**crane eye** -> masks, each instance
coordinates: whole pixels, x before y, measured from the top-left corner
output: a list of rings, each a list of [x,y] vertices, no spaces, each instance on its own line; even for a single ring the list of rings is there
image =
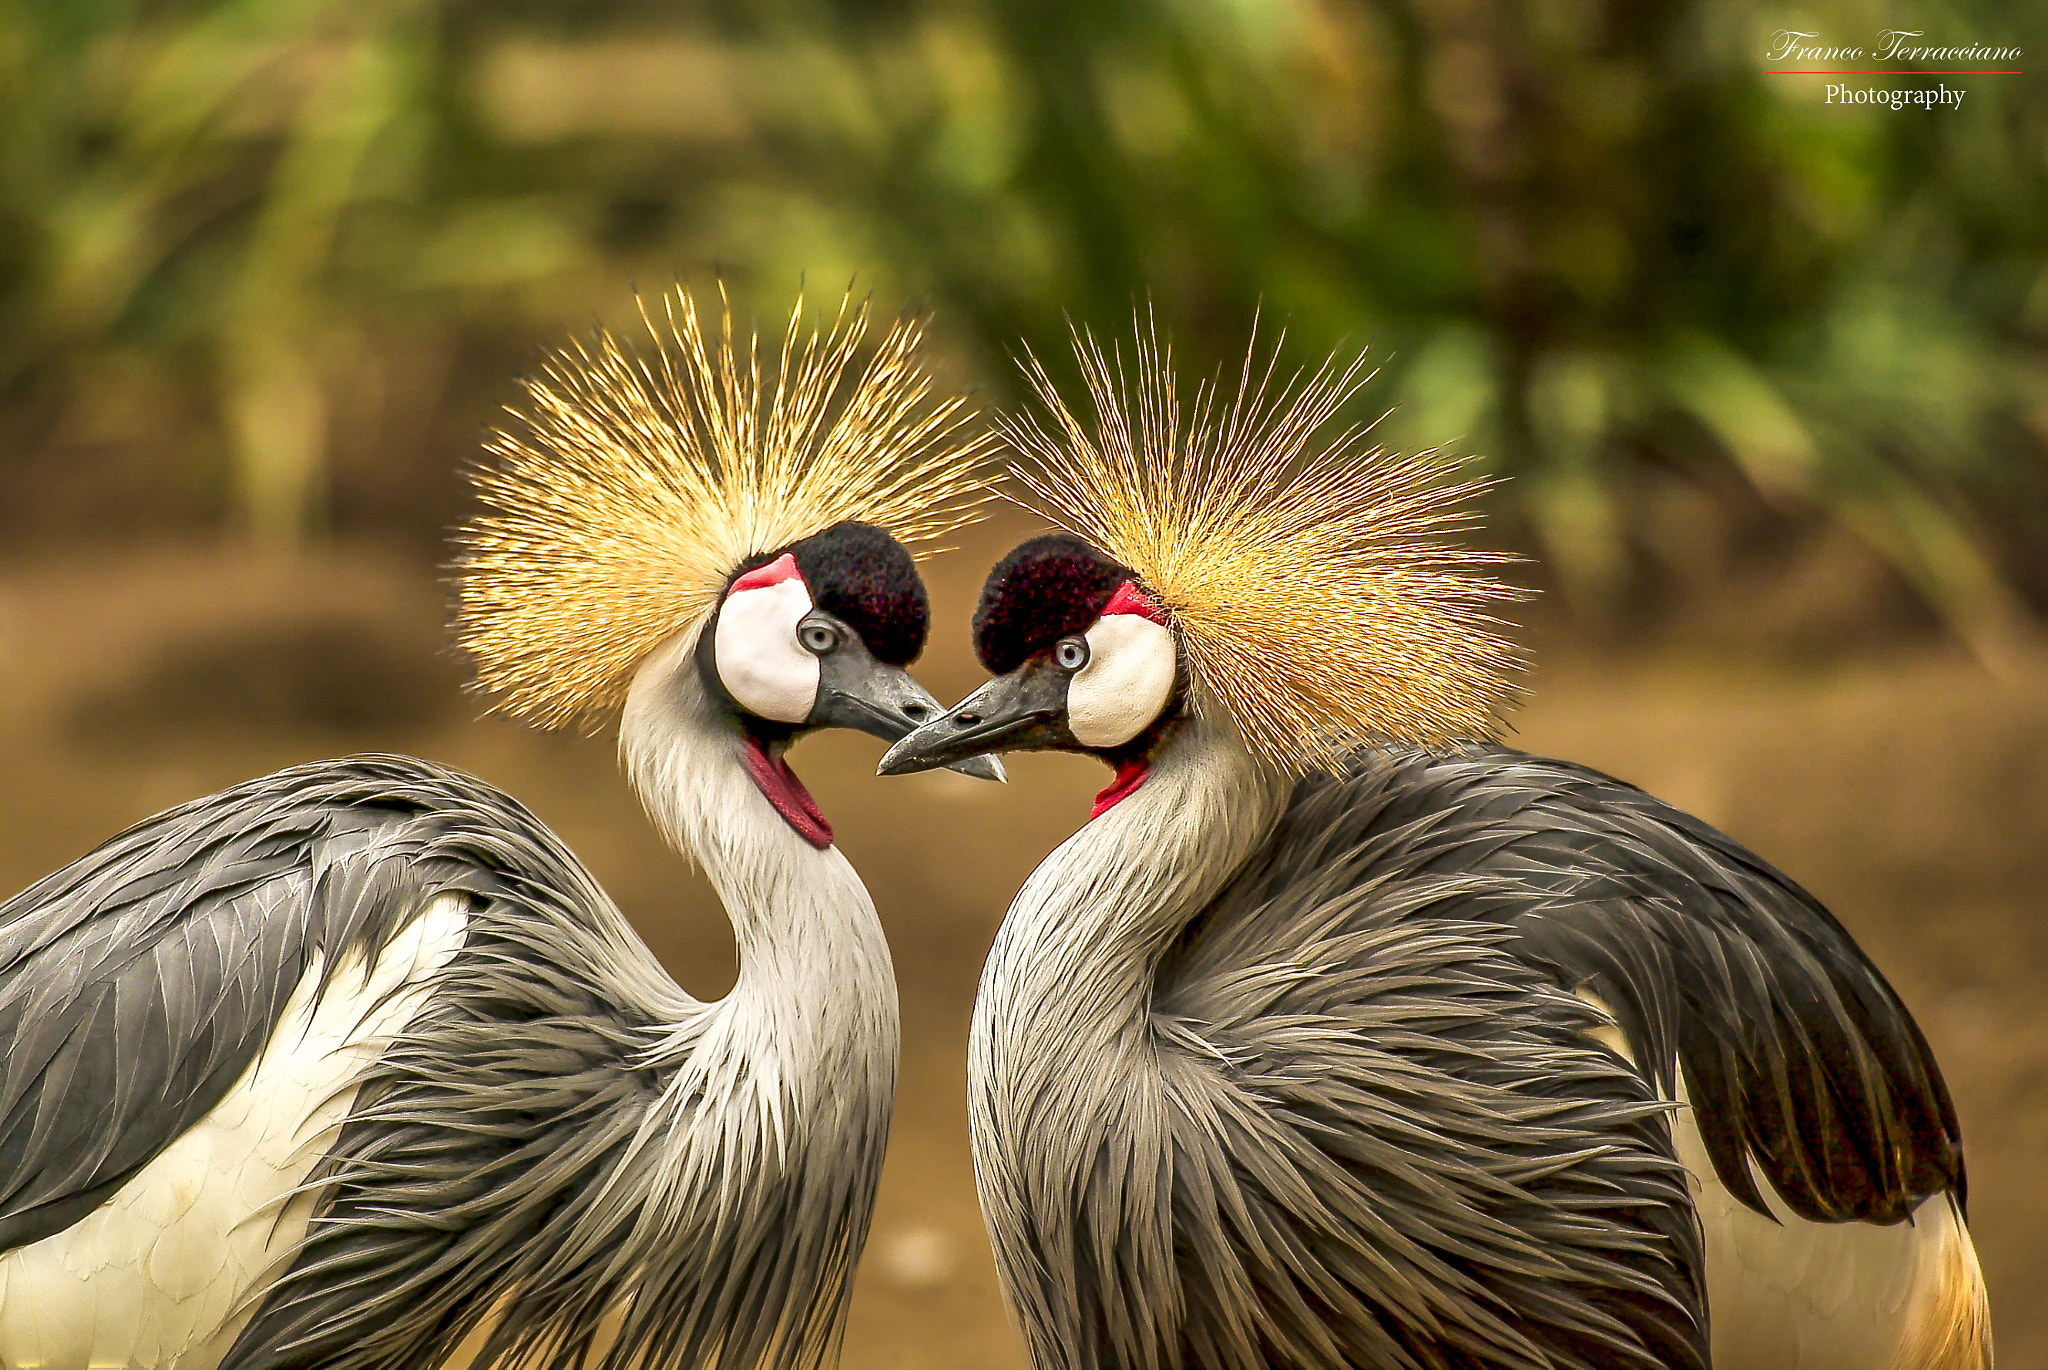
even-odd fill
[[[811,622],[799,626],[798,637],[802,646],[815,655],[824,656],[835,650],[840,644],[840,634],[833,626],[823,623]]]
[[[1083,637],[1068,637],[1062,639],[1056,644],[1053,654],[1056,665],[1066,671],[1077,671],[1087,665],[1091,655],[1090,647]]]

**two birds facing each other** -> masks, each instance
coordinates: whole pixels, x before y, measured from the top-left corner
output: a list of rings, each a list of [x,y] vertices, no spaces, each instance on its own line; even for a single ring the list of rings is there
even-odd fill
[[[750,345],[708,338],[682,295],[638,356],[603,336],[533,382],[527,424],[478,475],[486,510],[463,535],[461,641],[510,710],[548,725],[618,715],[622,763],[658,828],[705,869],[734,924],[741,970],[729,996],[704,1004],[674,985],[571,853],[512,798],[428,762],[377,756],[294,768],[156,816],[0,906],[0,1364],[438,1367],[459,1353],[506,1366],[826,1367],[835,1361],[893,1106],[896,992],[876,911],[784,754],[808,730],[848,726],[891,740],[885,772],[949,765],[994,777],[998,750],[1085,750],[1115,768],[1089,822],[1032,875],[998,933],[977,998],[968,1070],[977,1177],[1006,1295],[1039,1367],[1988,1367],[1991,1347],[1954,1113],[1929,1050],[1898,998],[1824,908],[1732,840],[1614,780],[1490,743],[1512,656],[1482,609],[1507,593],[1443,540],[1467,494],[1436,460],[1367,452],[1356,432],[1318,438],[1362,377],[1357,364],[1201,390],[1184,422],[1168,357],[1141,337],[1132,369],[1082,345],[1093,422],[1077,418],[1034,365],[1045,417],[1001,422],[1037,505],[1068,531],[1025,543],[990,575],[973,628],[991,683],[945,712],[905,673],[928,633],[924,588],[906,549],[973,518],[986,448],[956,402],[933,401],[907,325],[863,355],[864,311],[808,335],[794,313],[769,383]]]

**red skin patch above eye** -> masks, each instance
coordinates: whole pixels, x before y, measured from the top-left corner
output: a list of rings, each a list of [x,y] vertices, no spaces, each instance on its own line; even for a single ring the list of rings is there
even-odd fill
[[[748,736],[742,751],[743,760],[757,787],[789,826],[814,847],[823,849],[831,846],[834,839],[831,827],[807,789],[782,758],[770,756],[758,741]]]
[[[1149,775],[1150,763],[1141,758],[1125,761],[1119,765],[1115,778],[1110,785],[1096,795],[1090,816],[1091,820],[1100,816],[1116,804],[1137,790]]]
[[[1164,627],[1167,621],[1164,609],[1138,588],[1135,582],[1126,579],[1117,589],[1101,612],[1101,617],[1122,614],[1136,615]]]
[[[735,580],[728,593],[765,588],[793,578],[800,578],[800,573],[792,554],[784,553],[774,561],[749,571]]]

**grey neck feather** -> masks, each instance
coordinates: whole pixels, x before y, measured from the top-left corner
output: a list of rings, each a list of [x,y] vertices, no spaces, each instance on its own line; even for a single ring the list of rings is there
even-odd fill
[[[739,727],[708,699],[694,664],[695,631],[685,631],[657,651],[637,674],[622,718],[620,744],[623,766],[656,824],[678,850],[699,862],[725,905],[737,938],[739,971],[730,995],[673,1019],[647,1064],[670,1073],[660,1104],[648,1111],[619,1175],[645,1196],[636,1223],[647,1241],[747,1248],[751,1242],[784,1243],[787,1297],[806,1305],[781,1310],[784,1344],[804,1347],[774,1364],[825,1365],[835,1361],[855,1262],[864,1241],[893,1106],[899,1034],[898,1000],[889,951],[872,900],[838,848],[816,849],[787,826],[743,767]]]
[[[891,957],[874,905],[860,878],[836,846],[818,850],[791,829],[757,788],[740,758],[743,741],[737,725],[708,699],[694,664],[695,630],[680,633],[652,655],[637,674],[621,718],[621,763],[654,822],[675,849],[702,865],[736,931],[739,971],[733,992],[708,1010],[782,1059],[785,1074],[800,1077],[824,1066],[837,1074],[865,1056],[870,1067],[887,1064],[885,1083],[892,1082],[899,1020]],[[862,1082],[838,1077],[841,1088]]]
[[[1254,759],[1218,708],[1191,719],[1163,745],[1143,786],[1071,837],[1038,867],[1011,906],[983,972],[969,1043],[969,1108],[978,1187],[1005,1292],[1025,1331],[1037,1366],[1077,1365],[1087,1336],[1080,1311],[1090,1302],[1073,1255],[1121,1226],[1116,1214],[1077,1212],[1073,1197],[1087,1188],[1098,1149],[1049,1139],[1119,1138],[1119,1165],[1152,1164],[1163,1141],[1164,1108],[1158,1071],[1143,1068],[1155,1048],[1150,1001],[1160,957],[1192,918],[1253,852],[1282,813],[1290,786]],[[1144,1260],[1164,1290],[1166,1252],[1148,1249]],[[1141,1223],[1143,1238],[1170,1239],[1170,1222]]]
[[[970,1043],[970,1111],[978,1142],[984,1137],[1045,1135],[1037,1129],[1086,1121],[1066,1114],[1088,1105],[1074,1081],[1089,1077],[1088,1060],[1110,1061],[1140,1045],[1158,958],[1194,914],[1216,893],[1270,830],[1283,808],[1289,785],[1256,761],[1218,708],[1193,717],[1156,753],[1151,773],[1137,791],[1085,826],[1039,865],[1017,896],[997,936],[980,984]]]
[[[1075,1015],[1063,1030],[1078,1033],[1076,1042],[1129,1029],[1147,1010],[1156,961],[1189,920],[1223,885],[1277,822],[1289,791],[1289,783],[1257,762],[1228,723],[1197,715],[1164,743],[1143,786],[1099,818],[1093,819],[1038,866],[1014,901],[993,946],[982,980],[975,1021],[974,1067],[992,1067],[988,1049],[1000,1046],[999,1059],[1015,1062],[1019,1043],[1005,1035],[1042,1035],[1050,1018]]]

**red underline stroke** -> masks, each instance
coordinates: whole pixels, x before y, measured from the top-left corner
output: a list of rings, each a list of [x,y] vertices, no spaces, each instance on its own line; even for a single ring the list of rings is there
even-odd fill
[[[1873,75],[1906,76],[1934,75],[1939,76],[1979,76],[1984,75],[2025,74],[2021,71],[1988,70],[1984,71],[1906,71],[1890,70],[1856,71],[1772,70],[1767,70],[1764,74],[1848,75]]]

